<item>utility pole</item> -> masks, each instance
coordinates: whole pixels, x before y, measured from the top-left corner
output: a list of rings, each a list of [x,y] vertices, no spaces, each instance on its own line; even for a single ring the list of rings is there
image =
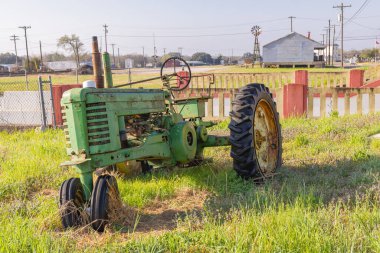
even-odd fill
[[[163,48],[163,53],[165,56],[166,52],[166,48]]]
[[[319,34],[323,36],[322,44],[325,45],[325,34]]]
[[[29,29],[32,27],[30,26],[21,26],[18,28],[23,29],[24,29],[24,33],[26,46],[27,62],[26,71],[29,72],[30,70],[29,54],[28,49],[27,34],[27,29]]]
[[[329,65],[331,65],[331,21],[329,18],[328,25],[328,30],[329,46]]]
[[[108,52],[107,43],[107,38],[108,28],[107,30],[108,26],[109,25],[104,24],[103,27],[104,27],[105,41],[105,52]]]
[[[293,16],[289,16],[288,18],[290,19],[291,29],[291,34],[293,31],[293,19],[297,18]]]
[[[326,48],[325,49],[325,53],[326,65],[329,65],[329,53],[330,55],[329,48],[329,30],[326,26],[324,30],[326,32],[325,35],[325,44]]]
[[[11,41],[14,41],[15,53],[16,57],[16,61],[15,63],[17,67],[18,65],[18,61],[17,48],[16,41],[19,40],[19,37],[15,35],[12,35],[11,37]]]
[[[344,31],[344,8],[347,8],[352,6],[350,5],[344,5],[342,2],[341,5],[335,6],[332,7],[335,8],[339,8],[341,11],[340,19],[341,25],[341,65],[342,69],[344,65],[343,59],[344,61],[344,55],[343,57],[344,49],[343,45]]]
[[[145,68],[145,58],[144,45],[142,48],[143,62],[143,68]]]
[[[115,58],[114,48],[115,44],[111,44],[112,48],[113,59],[113,63],[114,67],[116,67],[116,63]]]
[[[42,44],[40,40],[39,42],[40,52],[40,66],[42,72],[43,64],[42,49]]]
[[[335,26],[337,25],[332,25],[333,29],[332,45],[332,65],[334,65],[334,61],[335,49],[335,34],[336,30]]]
[[[79,84],[79,78],[78,74],[79,66],[79,55],[78,42],[79,41],[75,40],[75,44],[76,56],[76,67],[77,65],[76,72],[76,83]]]
[[[157,66],[157,55],[156,48],[155,39],[155,35],[153,32],[153,40],[154,48],[153,52],[154,52],[153,58],[154,62],[154,68],[158,67]]]
[[[120,54],[119,49],[120,48],[117,49],[118,55],[118,67],[121,68]]]
[[[180,56],[181,58],[182,56],[182,50],[183,48],[182,47],[178,47],[178,52]]]

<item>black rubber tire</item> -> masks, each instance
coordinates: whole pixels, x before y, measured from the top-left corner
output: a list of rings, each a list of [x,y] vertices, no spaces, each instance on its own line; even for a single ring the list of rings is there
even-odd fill
[[[108,175],[103,175],[98,177],[94,186],[91,199],[91,212],[90,219],[93,229],[99,232],[103,232],[105,227],[109,221],[108,217],[109,207],[109,192],[110,186],[115,187],[117,194],[118,192],[117,183],[115,177]]]
[[[233,167],[239,176],[245,179],[256,178],[263,178],[264,176],[260,168],[256,155],[256,151],[253,144],[254,142],[254,115],[259,101],[264,100],[268,103],[273,113],[276,127],[278,134],[278,151],[275,171],[282,165],[282,146],[281,127],[279,121],[279,115],[276,109],[276,104],[273,99],[273,97],[268,88],[261,84],[253,83],[255,84],[249,84],[239,89],[235,97],[230,115],[231,119],[229,126],[230,132],[231,152],[230,154],[233,159]]]
[[[64,228],[75,227],[79,226],[84,225],[84,220],[81,214],[83,214],[83,210],[85,206],[85,200],[83,188],[79,178],[70,178],[62,183],[59,193],[60,198],[59,201],[60,212],[62,224]],[[70,204],[71,201],[74,205]]]

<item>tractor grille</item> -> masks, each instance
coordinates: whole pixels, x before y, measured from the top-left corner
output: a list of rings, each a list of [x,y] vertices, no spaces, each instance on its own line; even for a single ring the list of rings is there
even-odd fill
[[[61,109],[62,116],[63,122],[63,126],[65,137],[66,148],[71,148],[71,144],[68,130],[67,119],[66,115],[65,106],[62,106]]]
[[[106,105],[103,101],[98,103],[90,103],[86,104],[87,125],[88,129],[88,137],[89,147],[93,146],[104,145],[110,143],[110,136],[108,122],[108,118]]]

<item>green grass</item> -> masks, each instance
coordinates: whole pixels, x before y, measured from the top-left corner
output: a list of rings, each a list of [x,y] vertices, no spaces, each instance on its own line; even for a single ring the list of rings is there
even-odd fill
[[[228,148],[223,147],[206,150],[206,156],[214,159],[213,163],[199,167],[159,171],[147,176],[139,176],[118,180],[123,202],[138,211],[140,216],[150,227],[142,229],[134,220],[131,227],[121,229],[116,225],[103,235],[86,228],[64,231],[60,223],[58,208],[58,187],[64,180],[75,175],[74,170],[64,170],[58,167],[59,163],[65,160],[64,137],[61,130],[52,130],[42,133],[33,130],[22,132],[0,132],[0,237],[0,252],[380,252],[380,140],[368,139],[369,135],[380,132],[380,114],[365,116],[334,117],[317,120],[313,119],[287,119],[282,122],[284,166],[276,177],[260,186],[238,178],[232,169]],[[223,122],[213,128],[217,130],[225,130],[228,122]],[[163,220],[172,225],[164,227],[159,224]],[[184,191],[192,193],[179,198]],[[193,205],[194,201],[202,205]]]
[[[17,77],[0,77],[0,91],[11,91],[26,90],[26,86],[25,77],[15,76]],[[70,84],[77,84],[76,76],[72,74],[51,74],[52,81],[53,85]],[[129,82],[128,74],[123,73],[113,74],[113,81],[115,85],[125,84]],[[159,76],[159,74],[150,74],[132,73],[132,80],[133,82],[142,80],[154,77]],[[29,75],[28,79],[29,85],[29,90],[38,90],[38,75]],[[137,84],[132,87],[138,88],[143,86],[150,88],[158,88],[162,86],[160,80],[155,80],[145,84]],[[95,78],[91,75],[79,75],[78,80],[80,84],[87,80],[92,80]],[[48,80],[48,75],[42,75],[43,80]]]

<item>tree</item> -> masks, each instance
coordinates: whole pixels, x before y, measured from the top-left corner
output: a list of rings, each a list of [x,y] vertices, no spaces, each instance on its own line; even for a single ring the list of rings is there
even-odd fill
[[[35,56],[34,56],[30,58],[30,65],[29,63],[30,71],[33,72],[38,72],[40,68],[41,61],[39,57]],[[25,60],[24,64],[25,70],[27,67],[27,63]]]
[[[61,54],[57,52],[53,53],[46,54],[45,53],[44,58],[47,62],[62,61],[68,59],[66,58],[68,57],[63,54]]]
[[[244,60],[251,59],[252,61],[253,57],[253,54],[249,52],[247,52],[243,54],[242,59]]]
[[[198,53],[194,53],[191,58],[192,61],[200,61],[204,63],[211,64],[213,63],[213,60],[210,54],[203,52],[196,52]]]
[[[160,62],[161,64],[165,62],[165,61],[171,57],[181,57],[181,55],[177,52],[171,52],[169,53],[164,55],[160,58]]]
[[[83,50],[82,51],[83,44],[80,40],[78,36],[74,34],[70,35],[72,36],[65,35],[58,39],[58,41],[57,46],[60,47],[69,52],[72,52],[75,58],[76,66],[78,70],[79,67],[80,60],[79,57]]]
[[[16,60],[16,55],[12,53],[3,53],[1,54],[0,55],[0,64],[15,64]],[[19,62],[21,62],[21,58],[19,57],[17,58]]]
[[[360,57],[366,59],[371,59],[375,58],[375,57],[377,54],[377,49],[371,48],[373,49],[363,49],[360,54]]]

